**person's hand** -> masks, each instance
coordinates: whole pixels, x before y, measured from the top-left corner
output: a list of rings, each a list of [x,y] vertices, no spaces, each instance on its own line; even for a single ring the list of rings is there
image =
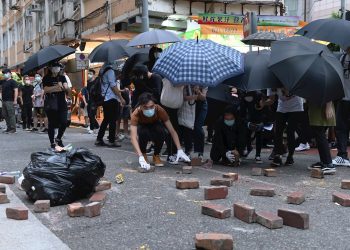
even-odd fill
[[[139,156],[139,163],[141,168],[148,170],[151,168],[150,164],[146,162],[146,161],[144,157],[145,156]]]
[[[180,149],[177,151],[176,162],[177,162],[181,159],[185,161],[185,162],[189,162],[191,161],[190,158],[186,155],[182,149]]]
[[[15,107],[17,104],[18,104],[16,99],[13,103]]]
[[[233,151],[227,151],[226,154],[226,158],[232,163],[235,161],[235,157],[233,153],[231,152]]]
[[[327,103],[326,105],[325,112],[326,119],[329,120],[333,119],[335,115],[334,112],[333,107],[332,109],[332,104]]]

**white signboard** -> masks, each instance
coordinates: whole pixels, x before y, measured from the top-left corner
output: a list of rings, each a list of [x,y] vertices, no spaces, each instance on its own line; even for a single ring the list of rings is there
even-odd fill
[[[81,70],[88,69],[89,67],[89,62],[88,55],[90,54],[84,53],[77,53],[75,54],[76,56],[76,60],[77,70]]]

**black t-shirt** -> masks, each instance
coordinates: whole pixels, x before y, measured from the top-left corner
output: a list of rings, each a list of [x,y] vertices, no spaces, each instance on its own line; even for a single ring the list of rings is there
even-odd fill
[[[17,82],[12,79],[8,79],[10,80],[4,80],[1,85],[2,87],[2,100],[5,101],[14,101],[14,89],[18,88]]]
[[[140,95],[146,92],[152,93],[158,104],[160,104],[160,97],[163,85],[162,81],[162,77],[160,75],[153,73],[150,78],[148,78],[145,80],[141,81],[137,81],[134,83],[135,89],[134,93],[133,94],[132,106],[135,107],[138,102],[138,99]]]
[[[34,87],[31,85],[25,85],[21,87],[22,96],[23,104],[26,105],[32,105],[32,98]]]
[[[45,75],[43,79],[43,87],[52,87],[56,85],[60,82],[63,84],[66,83],[66,79],[65,77],[60,75],[55,77],[49,75]],[[60,91],[62,92],[58,92],[47,94],[46,93],[45,98],[50,98],[50,95],[57,95],[58,103],[58,109],[61,110],[67,110],[67,105],[65,95],[65,91]]]

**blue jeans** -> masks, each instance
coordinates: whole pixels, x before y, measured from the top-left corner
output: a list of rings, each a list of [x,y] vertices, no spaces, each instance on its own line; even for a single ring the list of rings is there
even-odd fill
[[[205,136],[203,128],[205,121],[207,115],[208,107],[207,101],[201,101],[196,103],[196,111],[194,127],[194,152],[196,153],[203,154],[204,150],[204,144]]]

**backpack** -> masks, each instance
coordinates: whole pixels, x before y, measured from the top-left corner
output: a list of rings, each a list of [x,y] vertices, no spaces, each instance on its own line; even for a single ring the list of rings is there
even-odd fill
[[[102,106],[106,94],[110,86],[108,84],[108,86],[103,96],[101,90],[102,89],[103,79],[103,75],[110,69],[112,69],[112,67],[106,67],[102,73],[99,73],[99,74],[95,79],[89,91],[89,95],[90,99],[94,106],[99,107],[97,106]]]

